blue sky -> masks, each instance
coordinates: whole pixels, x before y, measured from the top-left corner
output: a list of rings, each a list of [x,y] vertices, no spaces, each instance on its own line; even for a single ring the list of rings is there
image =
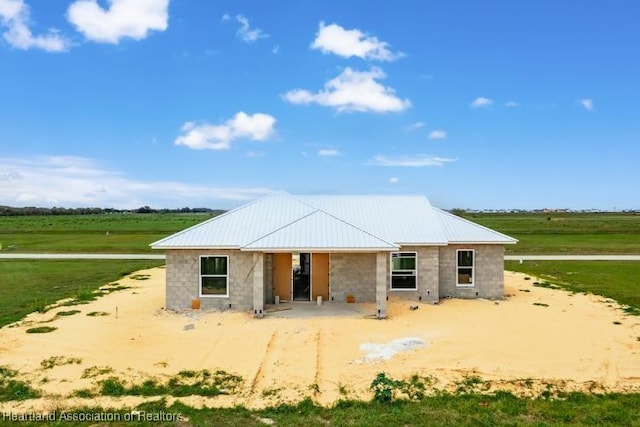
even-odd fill
[[[34,0],[0,0],[0,204],[16,206],[191,207],[231,208],[275,189],[295,193],[426,194],[436,207],[507,208],[640,209],[640,24],[640,3],[634,0],[603,1],[374,1]]]

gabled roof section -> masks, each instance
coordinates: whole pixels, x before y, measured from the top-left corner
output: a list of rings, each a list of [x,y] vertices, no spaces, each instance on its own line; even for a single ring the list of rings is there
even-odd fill
[[[153,249],[191,249],[214,248],[272,251],[285,250],[366,250],[377,251],[394,250],[401,246],[418,245],[446,245],[450,243],[469,243],[502,244],[517,243],[515,239],[433,207],[425,196],[404,196],[314,195],[293,196],[285,192],[275,192],[238,208],[155,242],[150,245]]]
[[[443,230],[449,242],[453,244],[458,243],[468,243],[505,244],[515,244],[518,240],[506,235],[473,222],[467,220],[437,208],[433,208],[435,214],[439,220]]]
[[[249,250],[299,250],[303,249],[330,250],[347,250],[351,251],[366,250],[398,250],[397,246],[350,224],[321,210],[316,211],[261,238],[244,246],[242,249]]]
[[[277,192],[265,196],[254,201],[177,233],[155,242],[149,245],[154,249],[189,248],[239,248],[289,224],[304,216],[313,213],[316,209],[296,199],[287,193],[283,192]]]
[[[430,203],[425,196],[411,195],[302,195],[295,198],[312,205],[353,225],[368,231],[385,240],[400,245],[446,245],[448,242]]]

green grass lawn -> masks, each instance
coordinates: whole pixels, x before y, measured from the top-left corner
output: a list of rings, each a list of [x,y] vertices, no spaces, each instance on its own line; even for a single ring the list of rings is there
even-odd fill
[[[152,422],[158,426],[264,426],[269,421],[278,426],[369,426],[373,427],[400,426],[566,426],[591,425],[616,426],[640,426],[637,409],[640,405],[640,394],[623,394],[591,395],[579,393],[571,394],[564,400],[528,399],[517,398],[506,392],[493,396],[471,395],[444,395],[425,398],[416,402],[401,401],[390,403],[344,401],[328,408],[319,406],[308,400],[296,405],[283,405],[252,411],[242,407],[213,409],[197,409],[178,403],[168,406],[162,401],[140,405],[137,410],[145,412],[138,417],[163,414],[176,417],[180,415],[189,421]],[[107,424],[111,426],[147,426],[151,421],[134,420],[129,422],[122,421]],[[84,408],[73,412],[80,413],[114,413],[100,408]],[[60,421],[48,425],[82,426],[88,423]],[[132,411],[119,411],[122,420]],[[26,426],[37,426],[43,423],[20,423]]]
[[[150,252],[149,243],[211,218],[210,214],[181,213],[153,214],[130,214],[70,215],[26,216],[0,217],[0,244],[2,244],[2,252],[19,252],[68,253],[73,252],[96,253],[131,253]]]
[[[514,261],[506,261],[505,268],[509,270],[522,272],[540,277],[562,285],[565,288],[573,291],[593,293],[611,298],[621,303],[640,309],[640,281],[636,279],[640,276],[640,262],[634,261],[525,261],[522,265]]]
[[[476,214],[464,214],[463,217],[511,236],[519,240],[518,245],[507,245],[505,249],[507,254],[640,254],[640,215],[636,214],[612,213],[571,213],[549,214],[536,213],[516,214],[497,214],[480,213]]]
[[[85,294],[136,270],[162,265],[163,261],[98,260],[97,260],[0,260],[0,327],[18,320],[26,315],[60,299]]]

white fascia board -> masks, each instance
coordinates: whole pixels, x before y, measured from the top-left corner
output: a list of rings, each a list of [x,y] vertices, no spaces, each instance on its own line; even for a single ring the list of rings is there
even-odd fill
[[[491,242],[491,241],[486,242],[480,241],[450,241],[449,244],[452,245],[457,245],[461,244],[470,245],[498,245],[513,244],[517,244],[519,240],[515,239],[513,241],[495,242],[496,241]]]
[[[446,246],[451,243],[449,242],[431,242],[427,243],[411,242],[395,242],[395,244],[401,247],[408,246],[423,246],[427,247],[436,246],[440,247],[441,246]]]
[[[238,246],[169,246],[157,247],[157,246],[150,247],[155,250],[237,250],[242,249]]]
[[[389,248],[300,248],[294,247],[296,248],[240,248],[240,251],[252,252],[283,253],[299,252],[306,253],[319,253],[326,252],[324,253],[347,252],[364,252],[368,253],[375,252],[393,252],[399,250],[399,247]]]

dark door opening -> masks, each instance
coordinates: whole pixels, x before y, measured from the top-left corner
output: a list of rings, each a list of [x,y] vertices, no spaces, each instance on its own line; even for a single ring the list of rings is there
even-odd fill
[[[293,299],[300,301],[310,301],[311,297],[311,273],[310,264],[311,260],[310,253],[301,253],[297,254],[293,254],[292,258],[293,278]]]

